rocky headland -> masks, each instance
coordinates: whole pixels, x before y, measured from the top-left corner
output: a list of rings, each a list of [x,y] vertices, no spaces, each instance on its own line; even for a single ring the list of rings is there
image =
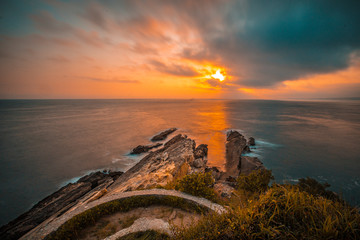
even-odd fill
[[[215,167],[207,166],[208,145],[204,144],[196,145],[195,141],[182,134],[178,134],[165,143],[150,144],[143,146],[140,145],[133,150],[131,154],[138,154],[150,151],[147,155],[140,160],[137,164],[124,173],[120,172],[98,172],[92,173],[81,178],[75,183],[70,183],[54,193],[42,200],[27,212],[0,228],[0,239],[17,239],[21,237],[24,239],[41,239],[45,237],[42,231],[45,227],[63,216],[67,213],[73,211],[105,196],[107,197],[125,192],[163,187],[182,176],[193,173],[203,173],[210,172],[215,181],[214,186],[215,191],[222,197],[230,197],[234,189],[234,180],[240,174],[249,174],[251,171],[265,168],[258,158],[246,156],[242,154],[250,151],[249,146],[255,145],[255,138],[246,139],[243,135],[236,131],[230,131],[227,135],[226,142],[225,171],[221,171]],[[171,128],[151,138],[151,141],[162,141],[170,134],[176,131],[176,128]]]

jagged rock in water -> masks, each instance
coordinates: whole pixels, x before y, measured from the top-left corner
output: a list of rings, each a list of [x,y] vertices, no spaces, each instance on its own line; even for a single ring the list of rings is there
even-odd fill
[[[203,160],[207,158],[208,150],[208,145],[206,144],[201,144],[195,149],[194,154],[195,159],[199,158],[203,159]]]
[[[0,228],[0,239],[4,240],[11,239],[17,239],[47,219],[56,214],[60,214],[66,211],[76,204],[79,199],[100,187],[110,184],[123,173],[121,172],[112,172],[108,174],[101,172],[95,172],[81,178],[75,183],[70,183],[63,187],[59,190],[40,201],[28,211],[21,215],[19,217]]]
[[[265,169],[262,162],[256,157],[242,156],[238,167],[240,171],[240,174],[244,174],[247,175],[251,173],[252,171],[260,169]]]
[[[247,142],[243,135],[236,131],[231,131],[227,133],[226,152],[226,165],[225,163],[226,173],[224,174],[224,178],[228,177],[229,176],[234,176],[234,177],[238,176],[239,172],[238,168],[237,167],[240,161],[241,154],[243,153],[244,148],[246,148],[247,144]]]
[[[139,145],[132,150],[130,154],[139,154],[147,152],[152,149],[155,148],[162,146],[162,144],[160,143],[155,143],[157,144],[147,145]]]
[[[115,192],[122,192],[153,187],[159,185],[164,186],[176,176],[178,175],[185,163],[188,165],[194,161],[194,156],[195,142],[184,135],[179,134],[164,144],[164,147],[150,153],[141,160],[135,166],[131,168],[116,180],[116,181],[110,188],[111,191]]]
[[[250,137],[248,141],[248,145],[253,146],[255,145],[255,139],[252,137]]]
[[[176,128],[171,128],[169,129],[164,131],[156,135],[151,138],[151,141],[160,141],[165,140],[168,135],[176,131],[178,129]]]

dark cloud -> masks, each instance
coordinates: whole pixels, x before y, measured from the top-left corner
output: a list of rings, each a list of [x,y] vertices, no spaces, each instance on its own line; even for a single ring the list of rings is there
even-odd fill
[[[195,70],[187,66],[180,65],[174,64],[165,64],[159,61],[155,60],[151,60],[148,62],[158,70],[158,71],[172,75],[178,76],[182,76],[189,77],[197,76],[198,74]]]
[[[46,11],[41,11],[40,13],[33,15],[30,16],[31,20],[35,23],[36,27],[46,32],[61,33],[67,33],[72,31],[73,29],[69,24],[61,22],[57,20],[53,17],[53,15]]]
[[[270,86],[280,81],[294,79],[317,73],[326,73],[344,69],[349,66],[351,54],[360,49],[360,15],[358,11],[360,7],[360,1],[252,1],[245,4],[234,3],[225,18],[223,23],[226,30],[231,29],[231,32],[227,31],[215,38],[205,38],[209,47],[214,53],[219,54],[235,76],[243,75],[237,82],[251,86]]]
[[[92,23],[101,28],[101,29],[108,30],[106,13],[104,8],[98,3],[94,2],[91,2],[86,8],[84,13],[83,14],[84,18],[88,20]]]

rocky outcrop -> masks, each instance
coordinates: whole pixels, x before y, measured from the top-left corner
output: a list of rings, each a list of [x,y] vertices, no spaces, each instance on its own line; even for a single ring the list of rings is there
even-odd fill
[[[168,135],[169,135],[177,130],[177,128],[171,128],[169,129],[164,131],[156,135],[151,138],[151,141],[161,141],[166,139]]]
[[[250,137],[248,141],[248,145],[250,146],[254,146],[255,144],[255,139],[252,137]]]
[[[132,150],[130,154],[139,154],[147,152],[150,150],[154,148],[157,148],[163,145],[164,144],[158,143],[150,145],[139,145]]]
[[[195,141],[190,139],[185,135],[179,134],[164,144],[164,147],[150,153],[141,160],[135,166],[131,168],[121,176],[117,180],[110,188],[114,192],[120,192],[136,190],[154,187],[159,185],[163,186],[174,179],[174,177],[179,175],[179,172],[184,170],[184,168],[195,168],[192,163],[194,162]],[[187,170],[191,172],[191,169]]]
[[[222,172],[216,167],[210,167],[212,168],[206,167],[205,170],[205,172],[210,172],[212,176],[215,180],[216,181],[217,181],[222,177],[220,176],[224,173]]]
[[[202,158],[200,159],[204,159],[207,158],[208,152],[208,145],[206,144],[201,144],[195,149],[194,154],[195,159]]]
[[[235,131],[231,131],[227,133],[226,150],[226,162],[225,166],[226,170],[226,174],[222,177],[226,178],[229,176],[238,176],[239,172],[238,167],[240,161],[241,155],[246,147],[247,146],[247,142],[244,136],[239,133],[239,132]]]
[[[215,167],[207,168],[207,162],[208,148],[206,144],[201,144],[196,147],[195,141],[182,134],[178,134],[168,141],[162,147],[150,152],[144,157],[134,166],[124,173],[118,172],[97,172],[80,178],[76,183],[72,183],[67,185],[38,203],[30,210],[8,224],[0,228],[0,239],[17,239],[25,233],[31,231],[28,235],[40,229],[55,219],[61,218],[65,215],[75,211],[94,202],[98,202],[116,195],[130,191],[152,188],[158,186],[165,186],[166,184],[187,174],[198,172],[210,172],[216,181],[214,187],[215,191],[221,196],[228,199],[233,193],[237,177],[240,173],[247,174],[254,170],[265,168],[258,158],[243,156],[241,155],[250,150],[249,146],[252,142],[245,139],[243,135],[236,131],[230,131],[227,136],[226,147],[226,157],[225,172],[221,172]],[[133,149],[132,154],[139,154],[161,146],[159,142],[158,144],[139,146]],[[165,131],[153,137],[151,140],[156,141],[164,140],[167,136],[177,130],[176,127]]]
[[[112,172],[108,173],[100,172],[95,172],[81,178],[75,183],[70,183],[63,187],[59,190],[42,200],[27,212],[0,228],[0,239],[17,239],[21,236],[35,227],[42,222],[55,214],[60,215],[75,205],[78,199],[79,199],[85,195],[91,193],[92,191],[97,192],[97,190],[110,184],[120,176],[121,176],[122,172]]]
[[[242,156],[238,166],[239,171],[240,169],[240,174],[249,175],[252,171],[260,169],[265,169],[262,162],[256,157]]]

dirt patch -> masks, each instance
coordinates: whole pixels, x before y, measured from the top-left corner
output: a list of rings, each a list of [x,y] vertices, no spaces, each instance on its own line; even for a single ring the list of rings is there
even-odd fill
[[[97,221],[95,225],[91,227],[85,229],[81,231],[79,235],[79,239],[99,240],[111,235],[123,229],[131,226],[136,219],[143,217],[159,218],[177,226],[182,226],[180,225],[189,226],[193,222],[197,222],[201,218],[201,214],[187,212],[183,210],[175,208],[164,206],[151,206],[144,208],[139,208],[126,212],[119,212],[115,214],[108,216],[104,217]]]

